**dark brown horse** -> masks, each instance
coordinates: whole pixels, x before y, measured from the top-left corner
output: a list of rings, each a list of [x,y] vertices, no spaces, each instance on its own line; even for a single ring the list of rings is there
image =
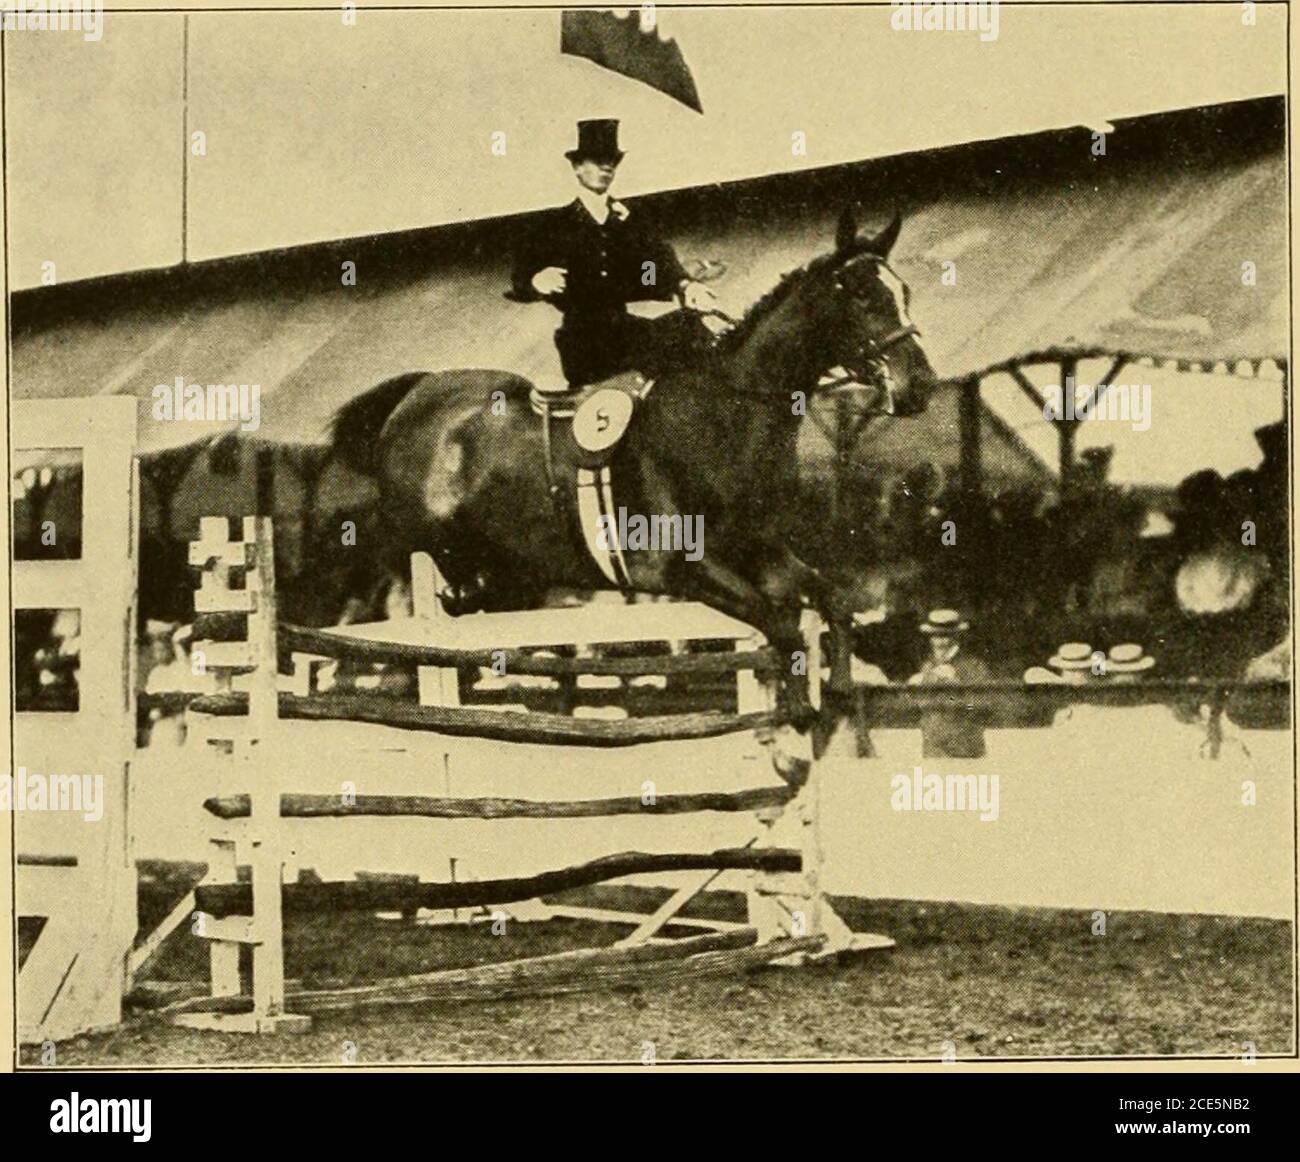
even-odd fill
[[[907,312],[908,291],[886,262],[902,223],[898,216],[878,237],[860,237],[850,211],[840,220],[835,249],[788,275],[692,365],[661,375],[639,409],[611,464],[617,505],[631,514],[693,517],[702,533],[702,555],[691,561],[681,551],[631,551],[624,554],[635,589],[699,600],[757,627],[783,656],[798,651],[801,607],[809,602],[834,621],[841,613],[834,590],[797,555],[803,531],[825,514],[796,507],[796,437],[807,405],[817,393],[855,393],[872,409],[905,416],[924,409],[935,378]],[[535,607],[553,587],[610,588],[549,490],[540,420],[530,408],[528,380],[494,369],[404,374],[381,384],[339,410],[332,427],[334,448],[343,461],[378,480],[394,565],[416,550],[431,551],[463,607],[514,609]],[[791,712],[802,718],[807,704],[796,692]]]

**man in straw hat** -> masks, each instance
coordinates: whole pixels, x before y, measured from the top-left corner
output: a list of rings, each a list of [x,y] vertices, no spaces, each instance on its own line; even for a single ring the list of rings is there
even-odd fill
[[[656,329],[650,320],[628,315],[627,303],[642,301],[669,301],[678,296],[689,311],[708,311],[717,305],[711,291],[688,275],[671,246],[644,227],[626,206],[609,193],[624,152],[619,148],[617,119],[580,120],[575,147],[565,152],[579,189],[574,201],[522,238],[515,254],[510,297],[523,302],[547,301],[561,310],[564,319],[554,335],[563,370],[571,389],[635,368],[655,341]]]
[[[1032,666],[1023,674],[1026,685],[1061,685],[1082,686],[1099,680],[1104,672],[1106,656],[1101,650],[1094,651],[1089,642],[1063,642],[1044,666]],[[1056,709],[1051,720],[1051,725],[1060,726],[1074,717],[1076,706],[1064,705]]]
[[[909,685],[937,685],[987,682],[992,676],[982,660],[962,650],[962,638],[970,626],[956,610],[938,609],[930,612],[918,629],[928,639],[929,653],[919,671],[909,679]],[[923,757],[978,758],[985,754],[983,731],[979,721],[971,714],[961,710],[935,708],[922,711]]]

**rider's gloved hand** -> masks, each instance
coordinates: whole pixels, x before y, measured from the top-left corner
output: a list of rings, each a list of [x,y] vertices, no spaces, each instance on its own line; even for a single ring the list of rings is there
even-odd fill
[[[687,309],[698,312],[708,312],[717,308],[717,298],[709,288],[702,283],[694,281],[687,281],[682,284],[681,293],[682,303]]]
[[[555,267],[546,267],[536,273],[531,280],[532,287],[538,294],[544,297],[551,297],[561,295],[565,292],[567,273],[566,269]]]

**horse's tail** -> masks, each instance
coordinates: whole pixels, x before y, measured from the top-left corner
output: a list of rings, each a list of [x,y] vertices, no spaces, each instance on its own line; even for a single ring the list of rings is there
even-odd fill
[[[422,371],[404,373],[386,380],[347,403],[334,414],[329,429],[332,454],[341,462],[359,474],[371,476],[375,474],[375,453],[380,433],[392,412],[427,373]]]

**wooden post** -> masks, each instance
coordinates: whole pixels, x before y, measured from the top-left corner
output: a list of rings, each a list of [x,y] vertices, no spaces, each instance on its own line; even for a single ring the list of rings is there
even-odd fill
[[[959,467],[961,491],[968,504],[982,496],[981,418],[981,406],[980,381],[978,376],[971,376],[961,382],[959,403],[960,453]]]
[[[272,520],[268,517],[244,518],[244,542],[252,548],[252,569],[246,573],[246,587],[255,597],[248,619],[248,641],[253,669],[249,676],[248,737],[236,742],[251,803],[248,835],[253,904],[253,954],[252,985],[255,1017],[276,1026],[284,1010],[284,977],[282,903],[283,861],[279,840],[281,832],[279,764],[266,754],[267,744],[275,738],[278,715],[277,662],[277,618]]]
[[[251,1013],[196,1012],[178,1016],[175,1022],[190,1027],[230,1032],[302,1031],[310,1026],[310,1017],[285,1013],[282,902],[284,866],[281,838],[279,763],[268,752],[278,734],[277,622],[273,531],[270,517],[245,517],[240,541],[229,542],[226,518],[203,518],[199,538],[190,548],[190,561],[204,570],[196,598],[196,613],[243,612],[248,622],[245,642],[196,641],[195,650],[218,689],[232,690],[235,674],[247,675],[248,713],[244,718],[221,719],[208,729],[205,741],[216,744],[251,803],[247,818],[227,821],[212,836],[207,884],[234,884],[242,859],[246,858],[251,870],[252,915],[205,919],[200,936],[210,940],[211,991],[214,998],[241,996],[240,947],[252,946]],[[231,570],[244,573],[244,589],[231,587]]]
[[[439,625],[448,621],[448,615],[443,608],[438,594],[446,585],[431,555],[424,552],[412,553],[410,561],[412,609],[414,617],[425,620],[428,624],[427,642],[437,642]],[[419,702],[423,705],[451,707],[460,706],[458,671],[454,668],[418,667]]]
[[[410,575],[412,616],[428,628],[423,637],[426,644],[439,642],[439,628],[445,628],[450,618],[438,594],[448,586],[430,553],[416,552],[410,556]],[[451,707],[460,706],[458,669],[422,666],[417,668],[418,698],[421,705]],[[417,922],[429,926],[450,923],[458,924],[473,918],[473,910],[467,911],[463,917],[460,909],[416,911]],[[449,796],[454,793],[455,779],[452,769],[452,749],[445,744],[433,749],[441,761],[442,793]],[[447,852],[448,869],[454,880],[459,857],[454,852]]]
[[[1059,488],[1061,499],[1065,500],[1070,494],[1075,465],[1075,451],[1077,420],[1073,418],[1075,379],[1078,361],[1072,356],[1066,356],[1061,362],[1062,415],[1059,420]]]
[[[848,501],[853,475],[853,456],[864,422],[857,419],[849,399],[841,396],[836,401],[834,490],[833,494],[831,527],[834,535],[841,544],[849,543],[852,524]],[[833,689],[849,690],[852,680],[852,611],[844,610],[835,617],[829,626],[830,664],[830,684]]]
[[[800,873],[752,873],[748,901],[748,923],[758,931],[760,941],[797,937],[824,937],[824,945],[816,952],[800,952],[772,963],[794,965],[847,951],[861,951],[894,947],[894,940],[883,935],[853,932],[824,897],[822,874],[824,855],[820,828],[821,806],[821,780],[826,759],[814,755],[796,799],[789,805],[761,809],[755,815],[766,831],[759,842],[762,847],[783,845],[783,838],[802,852]],[[801,624],[810,674],[809,693],[815,707],[822,704],[819,677],[822,664],[820,641],[826,625],[814,611],[806,611]]]

